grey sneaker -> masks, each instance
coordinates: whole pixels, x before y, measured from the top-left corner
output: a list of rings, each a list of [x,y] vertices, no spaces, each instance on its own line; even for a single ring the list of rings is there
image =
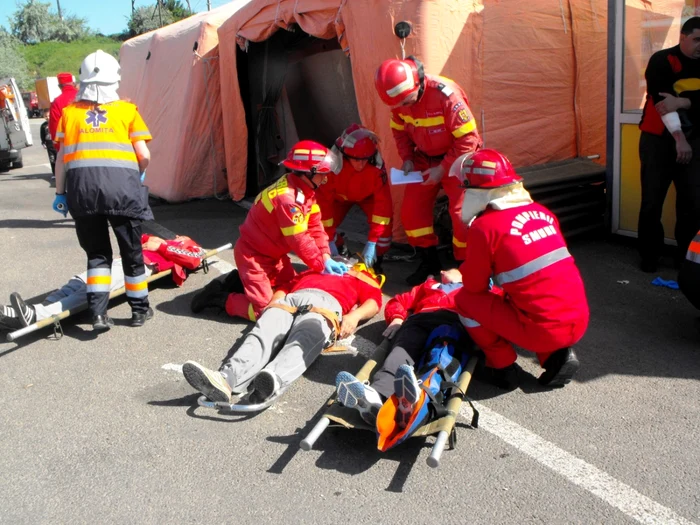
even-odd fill
[[[263,403],[279,391],[280,387],[279,379],[276,374],[268,370],[263,369],[256,375],[251,384],[251,392],[250,397],[251,401],[258,403]]]
[[[336,378],[336,389],[338,402],[344,406],[350,408],[355,408],[365,422],[371,425],[375,425],[378,413],[383,404],[379,393],[373,388],[367,384],[361,382],[353,375],[345,371],[341,371]]]
[[[200,392],[212,401],[217,402],[231,403],[232,395],[232,390],[225,378],[220,372],[210,370],[193,361],[188,361],[183,364],[182,371],[185,378],[190,385],[196,390]]]

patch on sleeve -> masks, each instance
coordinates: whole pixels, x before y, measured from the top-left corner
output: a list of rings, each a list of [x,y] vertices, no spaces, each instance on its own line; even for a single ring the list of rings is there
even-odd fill
[[[463,101],[459,101],[453,106],[452,111],[455,112],[457,111],[464,106],[464,102]]]
[[[293,224],[300,224],[304,222],[304,215],[302,211],[298,206],[294,205],[289,205],[287,209],[287,213],[291,220]]]
[[[466,109],[463,109],[459,111],[458,116],[461,121],[461,122],[465,123],[472,119],[469,113]]]

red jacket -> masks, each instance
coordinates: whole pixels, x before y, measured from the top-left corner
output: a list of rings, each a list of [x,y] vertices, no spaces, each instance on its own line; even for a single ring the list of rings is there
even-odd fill
[[[368,242],[377,242],[385,226],[390,223],[393,212],[390,188],[386,180],[386,172],[368,163],[361,172],[357,172],[347,160],[339,174],[329,176],[327,183],[319,187],[316,192],[319,205],[321,209],[323,225],[329,237],[333,237],[338,224],[334,224],[334,202],[340,202],[361,203],[368,200],[373,203],[371,216],[368,217],[369,227]]]
[[[57,152],[61,145],[55,141],[57,128],[63,112],[63,109],[74,101],[79,90],[74,85],[67,85],[62,88],[62,93],[53,100],[50,106],[49,119],[49,130],[51,137],[54,142],[54,146]]]
[[[287,174],[262,191],[257,197],[244,222],[240,227],[240,242],[253,251],[252,256],[266,258],[276,263],[285,255],[291,251],[295,252],[310,269],[320,272],[324,270],[324,254],[330,254],[327,236],[322,226],[320,209],[316,202],[315,192],[295,175]]]
[[[452,81],[443,77],[436,77],[425,75],[425,91],[415,104],[393,109],[390,124],[399,153],[403,161],[414,160],[415,149],[430,157],[445,156],[441,163],[447,174],[455,159],[465,153],[474,151],[481,147],[481,139],[477,130],[476,122],[469,107],[466,95],[460,87]]]
[[[566,323],[588,318],[589,312],[583,282],[572,257],[569,253],[556,218],[549,210],[536,203],[500,211],[489,208],[480,216],[475,219],[467,232],[466,242],[468,247],[465,260],[460,268],[463,278],[463,288],[454,299],[461,314],[465,312],[462,303],[468,299],[468,293],[482,293],[488,290],[490,276],[502,288],[507,299],[529,319],[543,325]]]
[[[448,293],[443,292],[440,284],[437,280],[430,278],[425,283],[415,286],[408,292],[396,295],[387,303],[384,313],[386,323],[388,324],[395,319],[400,319],[404,320],[410,315],[441,310],[447,310],[456,311],[455,302],[455,296],[460,287]]]
[[[171,269],[174,282],[180,287],[186,279],[187,275],[183,268],[191,270],[198,268],[205,254],[204,250],[189,238],[188,240],[167,240],[165,244],[161,244],[157,251],[143,250],[144,260],[146,264],[155,266],[154,273],[156,273]],[[147,234],[143,234],[141,240],[143,245],[151,236]]]
[[[370,278],[365,278],[364,273],[357,276],[351,273],[347,273],[342,276],[321,274],[310,270],[298,275],[290,282],[278,288],[288,293],[310,289],[318,289],[326,292],[335,298],[341,306],[343,315],[349,313],[355,306],[359,306],[368,300],[374,300],[380,308],[382,304],[382,294],[379,285]]]

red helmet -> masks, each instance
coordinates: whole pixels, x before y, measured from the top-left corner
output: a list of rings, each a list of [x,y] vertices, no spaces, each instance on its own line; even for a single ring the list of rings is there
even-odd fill
[[[375,78],[375,86],[382,101],[387,105],[392,107],[400,104],[407,98],[420,90],[420,77],[417,65],[414,61],[408,60],[388,59],[383,62],[376,71]]]
[[[493,149],[482,149],[475,152],[464,154],[455,160],[450,169],[449,176],[457,177],[466,188],[494,188],[504,186],[522,181],[522,177],[518,176],[509,160],[501,153]]]
[[[345,156],[351,159],[364,160],[368,160],[375,156],[377,152],[378,139],[376,135],[366,128],[357,124],[353,124],[349,126],[335,142],[336,148]]]
[[[293,171],[307,173],[313,175],[317,173],[328,173],[337,171],[340,164],[340,160],[337,154],[333,152],[321,144],[310,140],[303,140],[294,145],[288,153],[286,159],[281,163],[286,167]]]

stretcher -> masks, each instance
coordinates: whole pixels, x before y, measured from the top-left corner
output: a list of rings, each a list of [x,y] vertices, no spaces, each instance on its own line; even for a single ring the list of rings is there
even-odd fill
[[[48,326],[53,326],[54,334],[57,339],[63,337],[63,330],[60,321],[87,309],[88,305],[85,303],[70,310],[65,310],[58,314],[34,323],[28,326],[10,333],[7,335],[6,340],[11,343],[21,337],[39,330]],[[198,269],[203,269],[207,274],[209,266],[207,259],[222,252],[232,247],[232,243],[228,243],[224,245],[206,252],[202,260],[202,263]],[[148,283],[158,280],[171,274],[172,268],[158,273],[153,274],[146,279]],[[111,292],[108,298],[112,299],[125,294],[125,287],[121,287]]]
[[[433,468],[438,468],[446,444],[452,449],[456,447],[457,438],[455,424],[478,360],[478,356],[470,356],[468,361],[457,381],[457,386],[447,398],[444,415],[418,428],[410,437],[421,437],[438,434],[426,463]],[[375,433],[375,428],[366,423],[360,416],[357,410],[344,407],[337,400],[334,393],[326,403],[323,414],[318,422],[300,443],[300,448],[305,451],[310,451],[317,440],[329,426],[366,430]],[[386,338],[377,348],[370,358],[354,376],[360,381],[369,381],[377,365],[384,362],[390,350],[390,341]],[[471,401],[467,400],[472,408],[473,414],[471,426],[478,429],[478,413]]]

